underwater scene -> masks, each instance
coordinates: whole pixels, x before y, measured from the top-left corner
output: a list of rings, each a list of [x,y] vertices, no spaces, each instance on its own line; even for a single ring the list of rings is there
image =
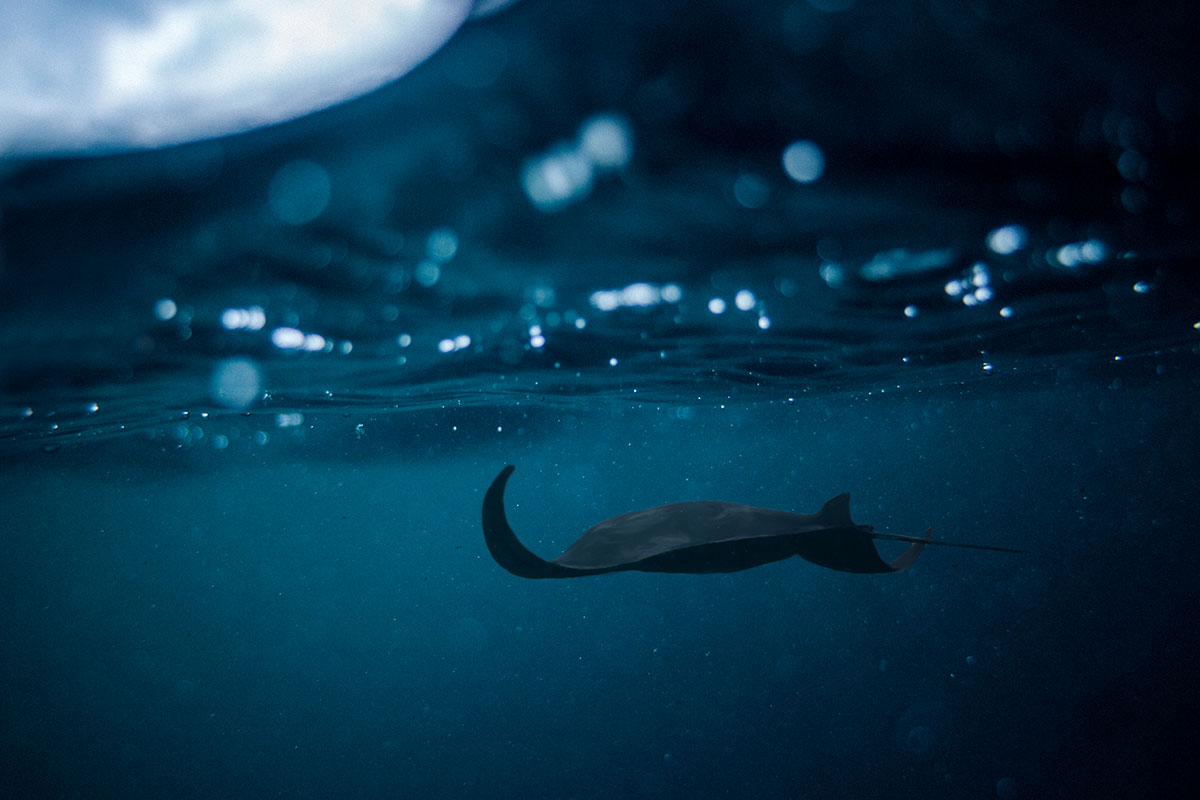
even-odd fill
[[[15,0],[0,12],[0,798],[1105,798],[1185,796],[1197,780],[1200,458],[1200,33],[1189,2],[1081,4],[990,0],[346,0]]]

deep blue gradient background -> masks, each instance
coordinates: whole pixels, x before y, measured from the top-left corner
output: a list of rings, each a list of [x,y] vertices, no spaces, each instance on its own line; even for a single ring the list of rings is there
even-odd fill
[[[1195,596],[1192,476],[1199,453],[1195,404],[1140,387],[1118,390],[1065,384],[1049,391],[806,401],[789,407],[704,410],[686,422],[652,408],[596,408],[586,414],[534,412],[470,443],[454,443],[448,419],[429,422],[437,453],[414,452],[399,440],[392,458],[232,459],[218,470],[176,453],[169,469],[108,458],[104,447],[65,464],[46,459],[3,481],[9,545],[4,567],[6,727],[4,781],[14,795],[231,796],[695,796],[940,797],[991,796],[1004,777],[1027,797],[1131,796],[1182,790],[1191,777]],[[849,489],[856,520],[905,533],[931,524],[943,538],[1029,548],[1023,556],[929,548],[909,574],[867,577],[832,573],[794,559],[729,576],[618,575],[577,581],[522,582],[492,564],[483,545],[477,517],[483,488],[506,459],[520,465],[510,485],[510,519],[535,550],[552,556],[599,517],[670,500],[719,497],[809,511],[835,492]]]
[[[787,2],[524,2],[467,26],[423,66],[370,96],[273,129],[161,151],[0,165],[0,797],[1025,798],[1170,797],[1197,783],[1197,488],[1200,469],[1196,167],[1200,109],[1191,3]],[[718,499],[805,512],[848,490],[855,521],[886,531],[1027,549],[1020,555],[930,547],[904,575],[855,577],[793,560],[731,575],[614,575],[571,581],[520,581],[490,560],[479,529],[482,491],[507,462],[518,466],[508,490],[509,520],[534,551],[553,558],[599,519],[676,500]],[[522,171],[598,113],[619,114],[633,134],[633,159],[552,214],[522,190]],[[289,224],[270,202],[273,181],[298,159],[325,171],[329,203],[309,223]],[[591,297],[637,283],[678,288],[679,300],[605,312]],[[804,186],[782,173],[783,148],[801,138],[820,146],[826,173]],[[449,232],[458,248],[431,285],[417,281],[432,240]],[[319,335],[329,348],[303,353],[272,342],[280,327]],[[228,402],[230,358],[255,375],[248,400]],[[987,247],[988,232],[1014,224],[1028,237],[1012,254]],[[264,321],[254,330],[224,325],[224,312],[257,308]],[[1102,255],[1068,265],[1057,254],[1086,243]],[[991,292],[967,305],[946,287]],[[737,292],[753,292],[753,308],[735,310]]]

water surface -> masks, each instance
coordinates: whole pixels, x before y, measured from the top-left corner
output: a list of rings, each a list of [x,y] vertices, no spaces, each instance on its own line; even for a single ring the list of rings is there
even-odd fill
[[[1200,442],[1196,405],[1200,296],[1195,267],[1197,99],[1191,42],[1169,4],[1154,14],[1122,4],[1097,11],[949,3],[547,3],[529,0],[468,25],[432,59],[377,94],[277,128],[158,151],[5,164],[0,184],[0,503],[7,554],[0,575],[0,787],[11,796],[864,797],[1096,797],[1176,793],[1194,777],[1195,498]],[[517,464],[508,499],[513,527],[539,554],[552,558],[600,518],[673,500],[718,499],[805,512],[848,490],[855,520],[889,531],[1026,549],[1024,556],[929,548],[903,576],[850,576],[794,560],[726,576],[616,575],[573,581],[520,581],[499,569],[484,549],[478,514],[484,488],[505,463]]]

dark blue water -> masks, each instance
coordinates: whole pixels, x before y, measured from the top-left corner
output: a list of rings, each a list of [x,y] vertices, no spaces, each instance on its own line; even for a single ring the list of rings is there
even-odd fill
[[[426,64],[370,96],[276,128],[159,151],[4,163],[0,191],[0,797],[633,797],[1070,798],[1171,796],[1196,782],[1196,489],[1200,468],[1200,290],[1195,189],[1200,106],[1187,4],[1070,9],[1037,3],[522,3],[466,26]],[[728,575],[619,574],[569,581],[522,581],[491,561],[479,525],[483,489],[507,462],[518,466],[508,490],[509,520],[534,551],[552,558],[597,520],[665,502],[711,498],[805,512],[848,490],[855,520],[888,531],[1028,550],[1022,555],[931,548],[903,575],[843,575],[794,559]]]

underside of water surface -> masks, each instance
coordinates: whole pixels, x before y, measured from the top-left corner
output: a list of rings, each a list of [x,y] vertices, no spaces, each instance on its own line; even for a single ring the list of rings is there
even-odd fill
[[[318,3],[126,2],[107,8],[61,0],[1,14],[0,103],[0,276],[0,786],[0,796],[993,797],[1164,797],[1194,782],[1196,555],[1194,486],[1200,473],[1199,91],[1190,4],[1078,6],[1025,2],[430,2],[350,4],[335,21]],[[847,491],[855,522],[886,532],[1022,550],[1023,554],[928,548],[904,575],[843,575],[794,559],[723,575],[620,575],[524,582],[491,560],[479,525],[483,491],[506,463],[518,466],[505,497],[511,526],[536,555],[553,559],[599,520],[675,501],[720,500],[808,514]],[[905,545],[877,542],[886,559]]]

